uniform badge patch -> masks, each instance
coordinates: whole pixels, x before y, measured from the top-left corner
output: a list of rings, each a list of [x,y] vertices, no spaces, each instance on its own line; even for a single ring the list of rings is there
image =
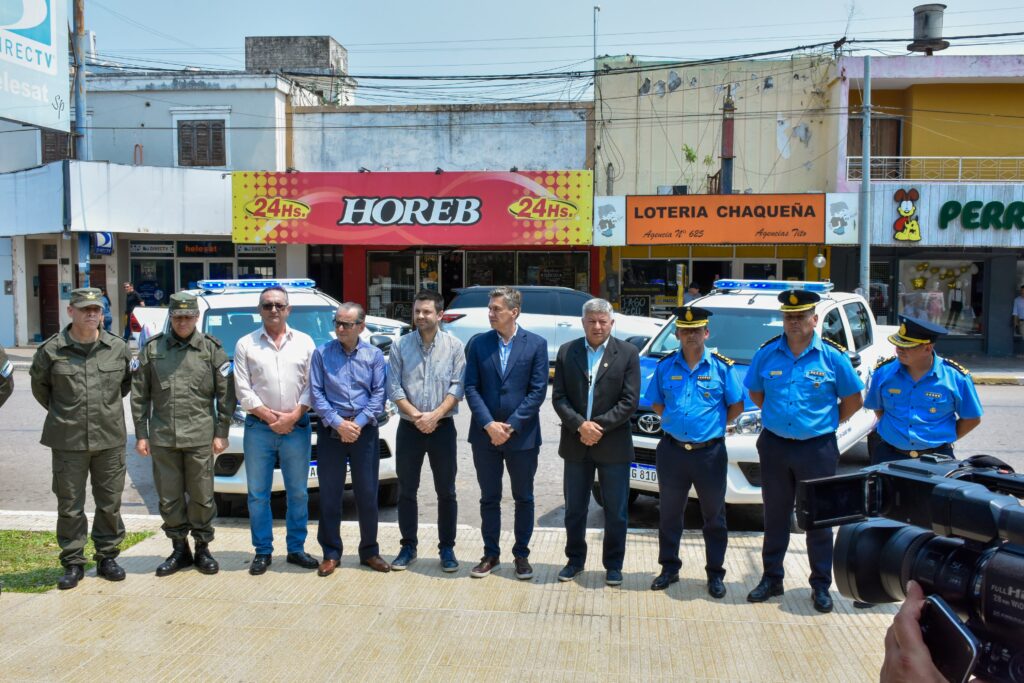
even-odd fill
[[[4,364],[0,370],[0,377],[7,378],[12,374],[13,370],[13,365],[11,361],[7,360]]]
[[[780,370],[773,370],[768,373],[772,376],[780,376],[784,373]]]
[[[676,381],[684,379],[681,377],[683,376],[670,376],[670,380]]]
[[[891,388],[887,390],[889,394],[897,395],[901,394],[901,389],[895,388]]]
[[[229,361],[222,364],[218,369],[219,372],[223,377],[227,377],[231,375],[233,370],[233,362]]]
[[[135,372],[139,369],[141,364],[139,359],[135,356],[130,362],[129,368],[131,372]]]

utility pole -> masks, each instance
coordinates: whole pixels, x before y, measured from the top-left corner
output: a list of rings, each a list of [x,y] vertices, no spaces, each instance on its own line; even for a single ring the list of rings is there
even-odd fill
[[[734,129],[734,120],[735,104],[732,95],[732,84],[729,84],[723,106],[722,134],[721,147],[721,164],[720,193],[726,195],[732,194],[733,189]]]
[[[865,55],[864,60],[863,94],[862,109],[862,176],[859,200],[859,212],[860,276],[860,285],[863,295],[866,299],[870,297],[870,274],[871,206],[870,196],[871,188],[871,83],[870,66],[870,56]]]
[[[74,34],[73,43],[76,63],[74,85],[75,109],[75,125],[74,129],[75,159],[87,160],[89,156],[86,138],[86,117],[85,66],[84,62],[85,50],[84,0],[74,0],[73,21]],[[78,257],[77,262],[80,287],[90,287],[90,269],[89,258],[91,242],[91,233],[82,231],[78,236]]]

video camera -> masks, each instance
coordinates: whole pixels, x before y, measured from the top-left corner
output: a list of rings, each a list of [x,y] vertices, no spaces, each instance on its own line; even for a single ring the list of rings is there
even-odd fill
[[[968,668],[988,681],[1024,682],[1024,508],[1018,499],[1024,496],[1024,478],[997,459],[981,455],[962,461],[927,455],[868,467],[857,473],[799,482],[797,492],[797,521],[803,529],[809,530],[841,525],[834,545],[834,573],[839,593],[855,600],[872,604],[903,601],[908,580],[916,580],[929,596],[937,596],[966,621],[965,634],[975,652]],[[957,643],[938,643],[939,648],[956,649]],[[928,643],[935,660],[937,649]]]

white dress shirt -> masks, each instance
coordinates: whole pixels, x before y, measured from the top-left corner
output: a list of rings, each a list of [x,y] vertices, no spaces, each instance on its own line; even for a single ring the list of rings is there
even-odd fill
[[[311,406],[309,383],[309,373],[311,358],[316,346],[311,336],[287,326],[280,349],[268,335],[266,327],[262,326],[253,332],[240,338],[235,347],[234,370],[236,391],[241,407],[249,413],[263,405],[275,411],[284,412],[294,410],[297,405]]]

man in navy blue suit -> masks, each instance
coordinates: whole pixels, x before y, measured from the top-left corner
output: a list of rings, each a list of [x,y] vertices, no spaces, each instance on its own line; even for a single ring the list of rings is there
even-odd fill
[[[521,310],[522,294],[512,287],[499,287],[490,292],[488,316],[493,332],[482,333],[470,340],[466,353],[465,396],[472,413],[469,437],[481,495],[480,506],[484,552],[481,562],[471,570],[471,577],[482,578],[498,567],[500,562],[499,543],[503,468],[508,470],[515,507],[513,556],[517,579],[528,580],[534,576],[529,560],[529,546],[534,524],[534,503],[533,486],[541,441],[539,411],[547,392],[548,364],[547,345],[544,339],[519,327],[516,322]]]

